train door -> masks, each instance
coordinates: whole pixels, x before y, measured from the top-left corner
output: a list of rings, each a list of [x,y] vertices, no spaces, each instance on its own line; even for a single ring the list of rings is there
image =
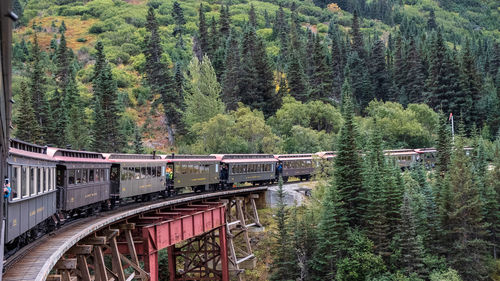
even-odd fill
[[[62,208],[64,204],[66,188],[67,184],[66,179],[66,166],[62,165],[57,165],[56,168],[56,186],[57,192],[56,205],[58,208]]]
[[[170,196],[175,194],[174,184],[175,178],[175,166],[173,162],[171,163],[167,163],[166,167],[165,168],[165,174],[164,174],[166,181],[166,186],[167,196]],[[162,168],[163,170],[163,165]],[[163,172],[162,175],[163,177]]]
[[[120,193],[120,165],[118,164],[112,164],[111,169],[110,178],[111,188],[110,193],[111,197],[113,197],[118,198]]]

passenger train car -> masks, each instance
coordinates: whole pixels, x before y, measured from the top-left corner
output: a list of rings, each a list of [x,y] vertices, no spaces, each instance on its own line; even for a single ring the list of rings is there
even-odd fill
[[[8,175],[12,191],[8,197],[4,206],[6,222],[6,250],[11,252],[50,230],[66,220],[100,211],[109,209],[123,202],[154,200],[159,197],[168,197],[180,193],[210,191],[219,189],[234,188],[244,184],[260,185],[276,182],[281,175],[286,182],[292,176],[304,181],[310,179],[318,169],[322,169],[321,159],[328,163],[336,157],[335,151],[320,152],[313,154],[284,154],[278,155],[262,154],[164,155],[148,154],[107,154],[39,146],[16,140],[11,140],[8,161]],[[407,168],[417,161],[422,161],[429,167],[433,167],[436,159],[436,150],[429,148],[421,149],[387,150],[385,154],[396,159],[402,169]]]

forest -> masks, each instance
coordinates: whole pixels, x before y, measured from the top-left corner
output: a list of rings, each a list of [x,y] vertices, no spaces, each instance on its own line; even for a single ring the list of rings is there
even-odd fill
[[[279,206],[274,215],[276,226],[269,266],[269,280],[500,280],[498,256],[500,215],[500,2],[493,0],[312,0],[208,0],[12,0],[16,14],[20,16],[14,31],[13,56],[13,117],[14,137],[33,143],[101,152],[158,153],[311,153],[328,150],[338,150],[334,165],[317,178],[320,183],[309,203],[302,207]],[[437,167],[431,171],[417,165],[403,174],[383,154],[383,149],[436,147],[438,151]],[[465,155],[464,146],[474,147],[471,155]],[[455,131],[450,130],[450,116],[454,119]]]

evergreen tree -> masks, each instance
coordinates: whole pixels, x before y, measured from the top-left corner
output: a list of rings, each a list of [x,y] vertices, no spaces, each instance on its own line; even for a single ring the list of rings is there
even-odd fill
[[[222,41],[220,41],[225,43],[230,34],[231,29],[230,24],[230,16],[229,7],[227,4],[225,8],[221,5],[220,11],[219,26],[219,32],[222,36]]]
[[[198,33],[197,37],[199,42],[202,53],[200,55],[202,56],[197,59],[201,60],[204,54],[208,54],[209,52],[209,42],[208,29],[203,8],[203,4],[201,3],[200,2],[199,12],[199,16]]]
[[[366,211],[367,201],[365,197],[366,193],[363,186],[362,171],[362,165],[356,142],[357,134],[357,130],[354,121],[354,113],[349,82],[347,78],[343,86],[343,95],[342,112],[344,119],[344,123],[341,129],[337,145],[338,151],[335,160],[335,168],[334,173],[335,183],[341,197],[345,204],[345,211],[350,227],[363,225],[363,218]]]
[[[222,77],[222,92],[221,96],[228,110],[236,110],[237,104],[240,100],[239,92],[240,70],[240,62],[239,49],[238,42],[235,37],[236,37],[233,30],[230,35],[227,42],[225,61],[225,70]]]
[[[177,62],[175,65],[174,83],[175,91],[176,92],[178,96],[183,96],[184,81],[183,72],[182,74],[181,64]]]
[[[403,104],[408,104],[408,99],[404,96],[400,95],[402,89],[406,84],[405,82],[408,75],[406,64],[406,58],[404,50],[404,46],[403,41],[401,36],[398,36],[396,40],[393,62],[393,81],[397,88],[394,92],[395,95],[392,97],[393,101],[399,102]]]
[[[17,113],[13,120],[16,127],[15,134],[16,138],[27,142],[36,143],[40,143],[42,135],[42,131],[39,124],[36,119],[36,116],[33,109],[33,104],[32,99],[29,92],[28,92],[26,83],[22,82],[21,85],[21,91],[19,95],[19,103],[18,105],[22,110],[17,111]]]
[[[184,26],[186,23],[183,13],[183,11],[180,5],[177,1],[174,1],[173,5],[172,14],[173,19],[174,17],[175,26],[172,35],[177,38],[176,47],[177,48],[185,49],[184,48],[183,34],[184,32]]]
[[[320,216],[320,220],[318,224],[318,234],[317,245],[312,262],[312,270],[313,268],[312,280],[334,280],[336,271],[336,264],[343,256],[343,251],[346,247],[344,238],[347,233],[348,224],[344,204],[335,183],[333,182],[327,186],[326,195],[322,202],[322,207]]]
[[[495,260],[499,258],[498,249],[500,246],[500,180],[500,143],[497,141],[495,149],[493,162],[494,166],[493,169],[488,172],[485,187],[486,187],[483,206],[483,212],[485,221],[487,224],[487,241],[491,243],[492,249],[492,256]]]
[[[423,97],[422,93],[425,83],[425,76],[424,67],[421,60],[421,55],[417,50],[415,41],[412,39],[410,42],[407,58],[406,66],[407,70],[407,76],[405,80],[405,88],[409,103],[423,103]]]
[[[335,101],[340,103],[341,90],[343,81],[343,68],[345,64],[344,62],[344,58],[341,52],[341,40],[337,25],[331,20],[329,27],[329,31],[331,42],[331,66],[332,72],[332,94],[331,98]]]
[[[50,121],[48,109],[48,104],[46,94],[46,80],[45,69],[42,60],[42,54],[38,42],[38,35],[35,31],[31,53],[31,71],[29,75],[29,88],[33,103],[32,106],[37,122],[42,131],[41,138],[46,141],[46,136],[51,132],[46,130],[54,127],[48,122]]]
[[[181,116],[180,112],[183,103],[182,96],[180,96],[175,92],[174,81],[167,66],[161,60],[163,51],[160,44],[160,39],[158,29],[158,25],[153,8],[150,7],[147,17],[147,23],[146,28],[150,34],[145,39],[146,48],[144,50],[144,54],[146,58],[146,78],[154,93],[158,93],[160,94],[165,116],[165,121],[167,133],[167,137],[171,146],[175,146],[175,132],[179,127],[181,123]],[[200,6],[200,14],[201,12],[202,6]]]
[[[373,94],[369,74],[362,59],[359,57],[357,52],[352,52],[349,56],[347,60],[344,76],[351,81],[351,83],[353,98],[356,102],[359,107],[360,111],[365,108],[374,97]]]
[[[461,65],[460,67],[461,71],[460,87],[463,92],[465,102],[455,109],[455,112],[460,113],[456,111],[459,110],[465,115],[464,118],[465,123],[470,126],[473,124],[480,125],[484,119],[479,109],[479,105],[478,104],[481,97],[481,88],[482,82],[476,66],[476,62],[471,52],[469,40],[467,41],[462,54]]]
[[[258,27],[257,24],[257,20],[254,6],[251,3],[250,8],[248,16],[249,14],[249,25],[255,29],[259,28]]]
[[[360,58],[363,60],[366,58],[366,52],[364,46],[364,41],[363,36],[360,30],[360,24],[358,14],[358,12],[354,10],[351,31],[352,40],[351,47],[352,51],[357,52]]]
[[[459,272],[464,280],[486,280],[488,277],[489,269],[486,260],[486,247],[487,243],[483,240],[485,236],[486,226],[483,221],[479,191],[473,180],[472,165],[470,158],[466,155],[463,146],[463,140],[458,137],[456,148],[454,151],[447,176],[450,192],[448,208],[445,210],[447,217],[446,230],[448,246],[448,261],[451,266]]]
[[[70,65],[69,50],[67,46],[64,32],[61,33],[60,42],[56,54],[56,62],[57,70],[55,75],[57,86],[58,84],[59,89],[63,89],[67,83],[68,78],[70,70]]]
[[[331,68],[328,67],[328,62],[325,49],[323,45],[320,40],[320,36],[315,36],[313,49],[312,50],[312,74],[310,77],[310,86],[311,84],[310,97],[313,99],[322,100],[326,102],[330,101],[330,96],[332,84],[331,83],[332,74],[331,73]]]
[[[385,48],[383,40],[378,40],[373,46],[371,51],[370,60],[370,69],[371,83],[374,90],[374,94],[375,98],[379,100],[387,101],[391,98],[388,96],[390,83],[389,76],[386,65],[385,54]]]
[[[429,12],[429,18],[427,22],[427,27],[429,30],[433,30],[437,29],[437,25],[435,15],[434,9]]]
[[[144,150],[142,142],[142,134],[140,128],[137,126],[135,126],[134,133],[134,139],[133,143],[134,149],[134,153],[139,154],[143,154],[144,152]]]
[[[93,88],[95,99],[94,112],[93,137],[92,150],[100,152],[121,152],[123,145],[122,136],[120,136],[118,129],[118,120],[119,118],[117,104],[117,88],[116,83],[113,79],[110,66],[105,59],[102,43],[99,41],[96,45],[97,57],[103,59],[103,62],[99,62],[102,67],[96,75],[93,81]]]
[[[289,240],[291,235],[288,230],[287,224],[288,212],[285,201],[285,192],[283,188],[283,181],[280,175],[278,185],[279,187],[277,193],[277,197],[278,199],[275,217],[278,232],[276,242],[276,257],[271,265],[271,272],[270,281],[292,280],[296,279],[291,275],[294,271],[295,264],[292,251]]]
[[[66,109],[67,115],[64,119],[65,126],[66,125],[64,138],[65,144],[70,145],[72,149],[78,150],[87,149],[89,142],[89,138],[88,129],[85,118],[85,109],[77,88],[76,79],[76,69],[72,66],[69,73],[68,82],[64,90],[64,96],[63,107]]]
[[[402,267],[407,274],[415,273],[422,278],[426,274],[423,262],[424,255],[424,251],[421,239],[421,237],[417,235],[415,219],[408,194],[405,193],[403,200],[403,204],[401,208],[401,216],[402,218],[399,233],[399,239],[398,244],[400,249],[401,257],[400,262]]]
[[[309,94],[306,77],[304,70],[302,66],[300,57],[297,51],[294,50],[291,55],[290,61],[287,72],[288,87],[290,91],[291,96],[300,101],[304,102],[308,100]]]

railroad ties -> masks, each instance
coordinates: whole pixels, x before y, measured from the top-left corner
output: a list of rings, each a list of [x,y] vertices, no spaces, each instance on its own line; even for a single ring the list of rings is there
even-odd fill
[[[3,276],[4,281],[36,281],[40,280],[61,281],[102,281],[159,280],[159,251],[166,248],[168,252],[170,280],[229,280],[229,272],[235,273],[242,281],[242,271],[239,266],[242,262],[254,258],[248,236],[248,227],[260,226],[255,200],[260,192],[265,192],[266,187],[258,187],[195,195],[177,199],[166,200],[126,210],[113,211],[75,222],[46,237],[24,257],[14,265],[9,267]]]

